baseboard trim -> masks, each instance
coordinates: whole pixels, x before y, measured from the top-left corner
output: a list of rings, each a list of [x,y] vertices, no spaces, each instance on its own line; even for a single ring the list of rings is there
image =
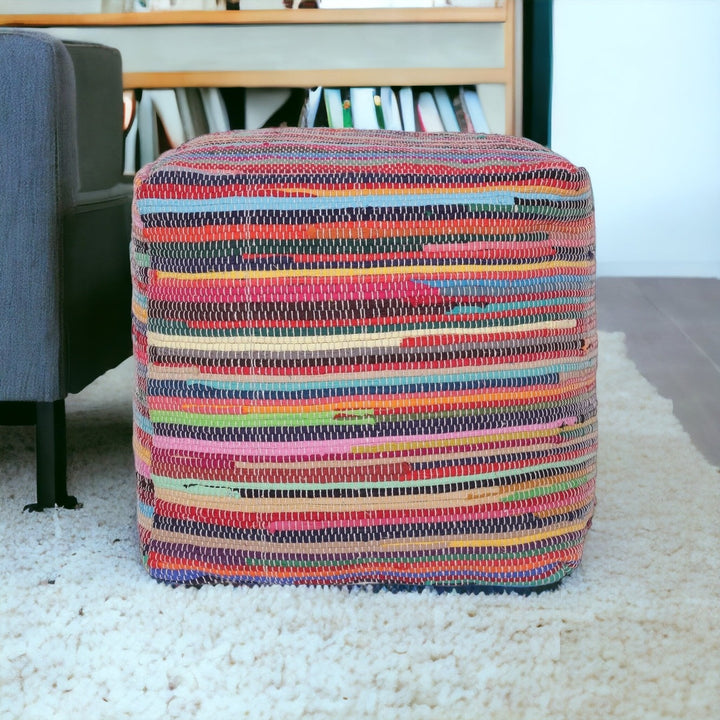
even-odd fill
[[[648,261],[628,262],[624,261],[614,262],[597,262],[597,276],[602,277],[682,277],[705,278],[720,278],[720,263],[714,262],[709,263],[691,262],[664,262]]]

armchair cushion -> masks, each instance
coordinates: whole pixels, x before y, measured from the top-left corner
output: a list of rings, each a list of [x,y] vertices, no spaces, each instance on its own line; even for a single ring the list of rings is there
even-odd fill
[[[123,136],[122,121],[123,116],[122,97],[122,68],[121,55],[116,49],[100,45],[74,41],[64,41],[73,63],[78,102],[82,102],[82,112],[77,112],[77,137],[80,183],[80,190],[86,192],[111,188],[119,181],[123,168],[123,144],[117,140]]]

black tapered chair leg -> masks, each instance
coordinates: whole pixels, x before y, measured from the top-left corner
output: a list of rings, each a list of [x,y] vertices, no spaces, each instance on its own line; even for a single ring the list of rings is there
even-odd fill
[[[41,511],[45,508],[58,506],[70,509],[81,507],[76,498],[67,494],[67,485],[66,428],[64,399],[52,402],[40,402],[36,404],[36,463],[37,485],[37,502],[26,506],[23,510],[34,511]]]

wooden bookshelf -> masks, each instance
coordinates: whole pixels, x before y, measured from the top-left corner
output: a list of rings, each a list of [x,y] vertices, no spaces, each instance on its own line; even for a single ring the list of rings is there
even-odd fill
[[[486,89],[493,104],[502,106],[494,111],[498,128],[510,134],[519,129],[516,108],[517,88],[515,0],[507,0],[495,7],[341,10],[166,11],[113,14],[0,14],[0,25],[41,29],[63,39],[93,41],[119,48],[123,57],[124,83],[126,88],[200,87],[280,87],[477,84]]]

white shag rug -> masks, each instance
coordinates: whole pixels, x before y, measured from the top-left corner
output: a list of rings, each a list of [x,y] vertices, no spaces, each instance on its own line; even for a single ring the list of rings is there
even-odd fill
[[[720,717],[720,474],[699,455],[673,415],[670,401],[660,398],[626,357],[622,334],[600,334],[600,442],[598,505],[581,568],[556,591],[533,596],[366,592],[335,589],[209,587],[173,590],[150,579],[141,565],[135,527],[135,496],[131,446],[132,364],[128,361],[67,402],[70,489],[85,505],[80,511],[53,510],[38,514],[21,513],[23,505],[34,500],[34,442],[31,428],[0,428],[0,718],[253,718],[404,719],[639,718],[716,719]]]

